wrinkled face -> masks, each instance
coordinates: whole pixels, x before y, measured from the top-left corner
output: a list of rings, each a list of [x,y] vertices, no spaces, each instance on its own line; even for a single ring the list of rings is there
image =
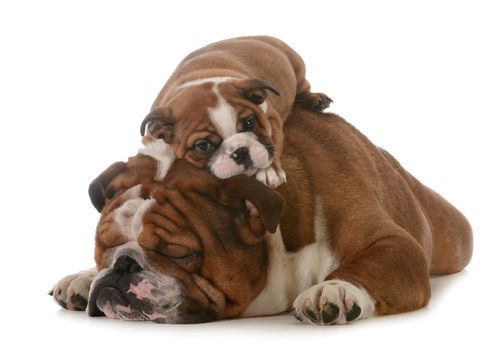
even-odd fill
[[[277,91],[267,83],[256,79],[238,79],[222,77],[197,80],[186,83],[178,87],[174,95],[159,108],[155,108],[145,119],[142,125],[142,136],[146,130],[147,134],[155,138],[160,138],[174,146],[177,158],[183,158],[199,168],[208,167],[213,174],[220,178],[226,178],[243,173],[251,176],[260,169],[267,168],[272,162],[275,150],[273,144],[271,119],[278,115],[267,99],[267,90],[279,95]]]
[[[274,230],[280,217],[283,200],[275,191],[247,176],[240,176],[220,181],[204,170],[198,169],[182,160],[175,161],[164,181],[153,181],[152,177],[156,172],[156,161],[149,157],[142,155],[130,159],[126,170],[114,178],[106,190],[115,194],[106,202],[97,228],[95,258],[99,272],[91,286],[88,314],[128,320],[147,320],[166,323],[192,323],[232,317],[241,314],[265,284],[267,258],[263,244],[264,229]],[[245,200],[249,201],[258,209],[253,213],[247,211]],[[148,170],[142,173],[137,167]]]

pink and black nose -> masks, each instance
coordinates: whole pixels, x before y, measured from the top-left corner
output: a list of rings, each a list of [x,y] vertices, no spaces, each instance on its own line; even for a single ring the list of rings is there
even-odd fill
[[[239,165],[244,165],[247,167],[252,165],[249,149],[245,147],[241,147],[231,154],[231,158]]]
[[[106,300],[113,301],[115,304],[128,305],[132,302],[124,297],[128,292],[130,285],[140,278],[138,274],[143,271],[143,269],[139,262],[130,256],[125,254],[118,257],[109,273],[105,275],[100,279],[96,281],[96,285],[91,289],[87,311],[90,316],[104,316],[104,312],[98,308],[99,300]]]

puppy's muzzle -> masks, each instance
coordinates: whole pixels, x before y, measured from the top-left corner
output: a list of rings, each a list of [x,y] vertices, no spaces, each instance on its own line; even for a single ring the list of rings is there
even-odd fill
[[[219,178],[228,178],[240,174],[252,175],[256,173],[258,169],[264,169],[271,165],[274,151],[272,145],[260,141],[254,133],[250,132],[241,132],[229,137],[223,141],[218,149],[214,154],[209,162],[210,171]]]

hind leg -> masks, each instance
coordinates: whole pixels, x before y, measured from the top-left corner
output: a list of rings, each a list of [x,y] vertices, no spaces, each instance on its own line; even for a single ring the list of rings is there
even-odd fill
[[[316,93],[308,91],[304,91],[296,95],[296,101],[302,104],[312,111],[317,112],[322,112],[334,101],[324,93]]]
[[[305,79],[300,80],[302,81],[298,81],[297,88],[296,98],[296,102],[300,103],[309,109],[315,112],[322,112],[334,101],[324,93],[315,93],[310,91],[310,83]]]

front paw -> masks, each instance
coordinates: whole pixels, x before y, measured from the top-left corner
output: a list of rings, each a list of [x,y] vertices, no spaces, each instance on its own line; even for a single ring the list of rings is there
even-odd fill
[[[372,315],[375,309],[373,301],[365,290],[347,282],[339,280],[329,280],[318,284],[306,290],[299,295],[294,302],[293,307],[295,317],[301,321],[305,320],[314,325],[322,325],[345,324],[352,321],[368,317]]]
[[[281,169],[276,170],[272,165],[267,168],[258,170],[255,175],[257,180],[272,188],[275,188],[286,182],[286,176],[285,172]]]
[[[68,310],[83,311],[86,309],[88,302],[90,285],[96,275],[96,270],[95,268],[83,271],[65,277],[58,282],[49,293],[60,306]]]

